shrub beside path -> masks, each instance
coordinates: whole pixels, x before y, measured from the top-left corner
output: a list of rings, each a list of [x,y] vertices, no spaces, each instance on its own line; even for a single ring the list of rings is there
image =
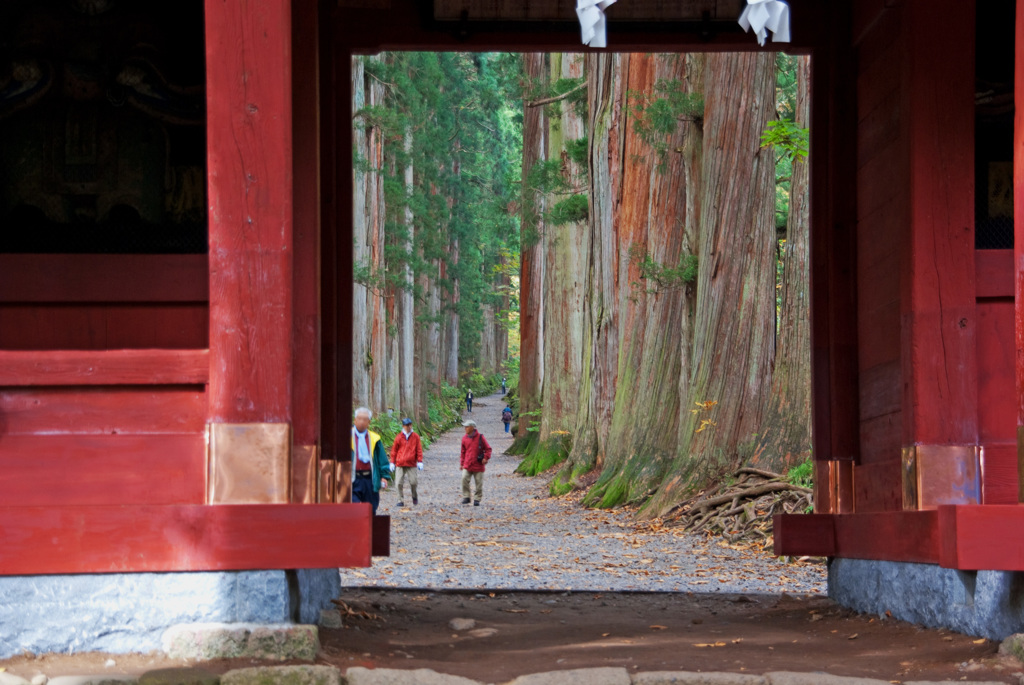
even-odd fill
[[[459,451],[463,430],[460,426],[440,436],[424,454],[425,469],[419,473],[419,505],[413,506],[407,488],[404,507],[398,507],[398,493],[393,487],[382,494],[379,513],[391,516],[391,557],[374,559],[372,568],[341,570],[343,587],[390,587],[397,588],[719,592],[724,593],[761,592],[822,593],[825,589],[824,563],[784,563],[762,551],[729,546],[722,541],[634,520],[628,512],[583,509],[576,497],[552,498],[547,495],[547,479],[543,476],[528,478],[513,473],[521,458],[504,454],[513,438],[504,432],[500,414],[505,405],[500,394],[477,398],[471,415],[495,451],[486,471],[482,506],[461,505]]]

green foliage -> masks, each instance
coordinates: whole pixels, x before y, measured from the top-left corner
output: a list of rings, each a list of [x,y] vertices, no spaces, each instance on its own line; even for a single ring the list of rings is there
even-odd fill
[[[768,122],[766,130],[761,135],[761,147],[774,147],[784,157],[793,162],[803,161],[807,157],[809,150],[809,129],[800,127],[796,122],[777,120]]]
[[[789,469],[786,475],[786,480],[791,484],[800,487],[813,488],[813,473],[814,475],[813,461],[809,459]]]
[[[355,280],[382,298],[406,288],[422,303],[426,302],[425,283],[439,284],[444,302],[453,302],[459,317],[460,361],[471,366],[479,354],[485,304],[510,313],[518,310],[518,300],[508,298],[508,276],[495,272],[495,266],[519,257],[519,230],[516,206],[520,191],[522,117],[517,100],[521,93],[521,56],[509,54],[403,52],[356,58],[364,67],[365,102],[359,101],[352,125],[358,129],[377,129],[383,146],[383,169],[354,153],[354,173],[381,175],[386,213],[382,264],[355,264]],[[419,324],[437,323],[438,319],[417,306]],[[413,184],[407,186],[405,174],[410,167],[415,173]]]
[[[639,263],[640,277],[647,284],[634,283],[634,288],[643,288],[649,293],[655,293],[668,290],[678,290],[696,281],[699,265],[699,259],[697,255],[683,253],[678,264],[674,266],[666,265],[656,261],[648,254],[644,253]]]
[[[670,146],[670,138],[677,130],[681,122],[691,122],[698,126],[703,126],[704,106],[704,97],[702,93],[686,92],[681,81],[662,79],[657,81],[652,92],[630,90],[627,94],[636,134],[652,148],[659,162],[658,167],[659,171],[664,171]]]
[[[567,155],[573,162],[584,170],[588,168],[588,138],[584,137],[579,139],[571,140],[566,141],[565,146]]]
[[[578,223],[585,222],[588,217],[588,199],[586,195],[580,194],[575,194],[555,204],[545,218],[551,226],[558,226],[573,223]]]

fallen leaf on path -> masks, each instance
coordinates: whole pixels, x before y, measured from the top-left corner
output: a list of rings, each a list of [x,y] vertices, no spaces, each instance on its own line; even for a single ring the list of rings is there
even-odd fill
[[[848,641],[849,640],[857,639],[859,635],[860,634],[854,633],[847,637]]]
[[[975,644],[984,644],[987,640],[983,638],[981,639],[980,639],[972,641],[974,645]]]
[[[666,630],[668,626],[660,625],[652,625],[648,627],[653,630]]]
[[[696,643],[692,645],[700,648],[712,647],[710,648],[721,647],[727,646],[725,642],[715,642],[713,643]]]
[[[503,609],[502,611],[509,613],[517,613],[515,614],[524,613],[528,613],[528,609]]]

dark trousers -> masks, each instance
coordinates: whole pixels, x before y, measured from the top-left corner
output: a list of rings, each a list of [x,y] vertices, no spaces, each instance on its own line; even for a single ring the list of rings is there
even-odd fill
[[[373,514],[376,514],[379,504],[379,493],[374,491],[372,477],[368,476],[359,476],[357,475],[353,481],[352,486],[352,503],[358,503],[363,502],[371,504]]]
[[[472,400],[467,398],[466,402],[467,412],[471,413],[472,411]]]

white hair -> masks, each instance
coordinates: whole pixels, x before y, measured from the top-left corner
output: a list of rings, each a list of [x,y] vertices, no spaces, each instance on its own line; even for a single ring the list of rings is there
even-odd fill
[[[368,408],[364,406],[360,406],[354,410],[354,417],[357,417],[361,414],[365,414],[370,421],[373,417],[373,412]]]

